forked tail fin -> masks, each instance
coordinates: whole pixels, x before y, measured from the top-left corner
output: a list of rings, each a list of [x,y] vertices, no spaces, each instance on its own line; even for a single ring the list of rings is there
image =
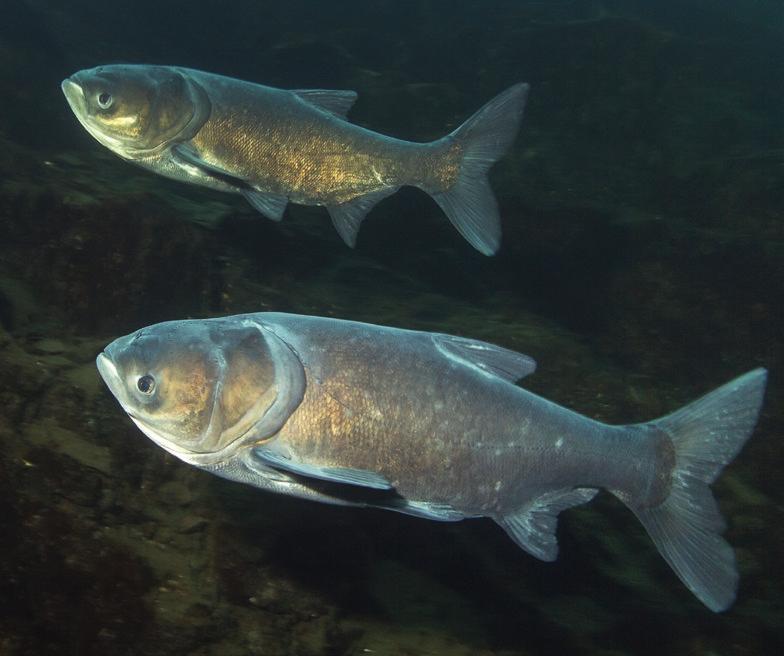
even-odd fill
[[[464,238],[484,255],[492,255],[499,249],[501,237],[501,229],[497,202],[487,179],[487,174],[492,165],[503,156],[516,136],[522,117],[529,88],[529,84],[519,83],[509,88],[487,103],[450,135],[444,139],[458,140],[463,146],[463,155],[456,183],[447,191],[429,192]]]
[[[650,423],[669,435],[675,448],[675,462],[669,497],[655,508],[645,508],[630,506],[644,526],[662,555],[683,582],[707,607],[716,612],[726,610],[735,600],[738,578],[733,549],[721,536],[725,525],[709,486],[740,450],[754,429],[764,394],[767,374],[765,369],[759,368],[743,375],[673,413]]]

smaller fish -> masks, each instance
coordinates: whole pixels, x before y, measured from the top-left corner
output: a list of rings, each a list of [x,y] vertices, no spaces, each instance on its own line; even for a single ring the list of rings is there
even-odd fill
[[[125,411],[145,435],[183,461],[220,476],[271,491],[333,504],[379,507],[442,522],[490,516],[523,550],[547,562],[557,558],[556,522],[560,511],[588,502],[604,487],[633,511],[677,575],[705,605],[718,612],[734,601],[738,578],[732,547],[720,536],[725,525],[709,487],[751,435],[764,396],[766,370],[753,370],[667,416],[642,424],[607,425],[557,405],[512,383],[535,370],[532,358],[484,342],[442,334],[403,330],[334,319],[274,313],[259,313],[224,318],[160,323],[113,341],[96,360],[100,374]]]
[[[62,90],[77,119],[96,140],[124,159],[169,178],[243,195],[253,207],[272,220],[280,221],[288,202],[326,207],[339,234],[348,245],[354,247],[361,222],[374,205],[403,186],[416,186],[432,196],[465,239],[484,255],[493,255],[500,247],[501,229],[497,203],[486,176],[491,166],[506,152],[519,130],[529,86],[519,82],[494,98],[451,134],[430,143],[415,143],[389,137],[348,122],[345,117],[358,95],[353,91],[312,89],[287,91],[182,67],[146,65],[108,65],[78,72],[62,82]]]

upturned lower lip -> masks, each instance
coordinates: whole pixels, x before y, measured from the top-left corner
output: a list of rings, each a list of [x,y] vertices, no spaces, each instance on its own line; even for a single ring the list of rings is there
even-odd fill
[[[124,400],[125,396],[121,377],[111,357],[102,351],[96,358],[96,365],[100,375],[111,392],[116,398],[125,411],[132,419],[140,421],[138,417]]]
[[[81,86],[71,78],[66,78],[61,83],[61,88],[65,96],[72,108],[75,108],[81,105],[84,101],[84,92]]]
[[[107,385],[113,391],[113,383],[119,379],[119,375],[113,362],[109,356],[102,352],[96,357],[96,365],[102,378]]]
[[[77,89],[81,91],[80,85],[73,80],[72,77],[69,77],[64,79],[61,83],[61,87],[64,92],[68,89]]]

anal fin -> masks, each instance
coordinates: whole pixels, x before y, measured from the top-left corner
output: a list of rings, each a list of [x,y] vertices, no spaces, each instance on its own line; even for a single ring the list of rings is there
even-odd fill
[[[532,555],[544,561],[554,561],[558,554],[558,546],[556,534],[558,514],[565,509],[586,503],[594,498],[599,490],[592,488],[571,488],[548,492],[534,499],[513,513],[496,518],[496,520],[519,546]]]
[[[392,187],[360,196],[348,202],[334,205],[328,205],[327,208],[335,228],[347,245],[353,248],[356,243],[357,235],[362,222],[367,214],[378,202],[397,191],[399,187]]]

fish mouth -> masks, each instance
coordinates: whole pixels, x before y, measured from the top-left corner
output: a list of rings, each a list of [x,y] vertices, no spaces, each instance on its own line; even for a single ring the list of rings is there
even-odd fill
[[[99,373],[112,394],[113,394],[125,412],[137,423],[142,420],[133,410],[130,404],[126,402],[126,394],[122,377],[112,359],[106,352],[102,352],[96,358],[96,363]]]
[[[109,354],[102,352],[96,358],[96,363],[99,373],[112,394],[125,412],[141,432],[158,445],[179,458],[186,460],[192,453],[189,449],[179,446],[176,440],[152,424],[133,409],[133,404],[129,402],[123,378]]]
[[[81,122],[83,117],[87,115],[87,103],[83,88],[71,77],[63,80],[60,85],[68,103],[74,113]]]
[[[101,352],[96,359],[96,363],[99,373],[112,394],[113,394],[125,412],[135,421],[139,419],[136,413],[133,412],[132,408],[128,402],[123,379],[112,359],[106,352]]]
[[[82,87],[70,77],[65,79],[61,83],[61,88],[69,103],[73,108],[74,102],[78,102],[79,99],[84,100],[84,93]]]
[[[75,75],[63,80],[60,86],[72,111],[84,129],[95,139],[104,146],[125,157],[122,141],[106,134],[94,125],[90,119],[88,105],[83,86],[75,80]]]
[[[116,394],[115,389],[120,381],[120,376],[115,365],[109,356],[105,352],[101,352],[96,359],[96,365],[102,378],[112,392]]]

